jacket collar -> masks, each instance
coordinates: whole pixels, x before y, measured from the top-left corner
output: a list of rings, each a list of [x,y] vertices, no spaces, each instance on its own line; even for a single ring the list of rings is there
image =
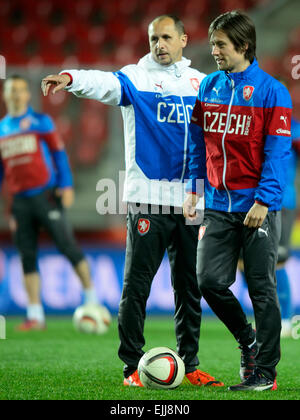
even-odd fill
[[[33,113],[33,110],[31,106],[29,105],[26,111],[21,115],[17,116],[13,116],[9,114],[7,114],[7,118],[12,120],[16,119],[14,120],[20,120]]]
[[[247,68],[247,69],[241,72],[237,72],[233,73],[224,72],[224,74],[234,80],[235,84],[243,80],[255,80],[257,71],[259,68],[257,60],[254,58],[253,62]]]
[[[191,65],[191,60],[189,60],[184,57],[182,57],[181,61],[179,61],[175,63],[168,66],[164,66],[158,63],[152,58],[152,54],[148,52],[148,54],[139,60],[138,65],[148,70],[153,70],[166,71],[171,73],[175,73],[176,77],[181,77],[181,75],[185,69]]]

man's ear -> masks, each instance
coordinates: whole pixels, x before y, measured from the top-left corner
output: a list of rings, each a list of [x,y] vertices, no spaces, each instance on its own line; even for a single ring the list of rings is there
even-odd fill
[[[188,35],[186,34],[184,34],[181,36],[182,48],[185,48],[187,44],[188,39]]]
[[[247,49],[248,51],[249,44],[247,43],[245,43],[241,49],[242,52],[245,53],[246,53]]]

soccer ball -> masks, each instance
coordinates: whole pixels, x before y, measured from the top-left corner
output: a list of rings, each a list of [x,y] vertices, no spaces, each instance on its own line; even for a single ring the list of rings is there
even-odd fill
[[[101,305],[97,304],[86,304],[78,307],[75,311],[73,317],[73,325],[77,331],[89,334],[104,334],[108,329],[111,323],[111,315],[107,308]]]
[[[156,347],[145,353],[140,360],[138,366],[138,373],[142,383],[146,388],[159,389],[169,389],[178,387],[181,383],[185,374],[185,366],[183,361],[175,351],[167,347]]]

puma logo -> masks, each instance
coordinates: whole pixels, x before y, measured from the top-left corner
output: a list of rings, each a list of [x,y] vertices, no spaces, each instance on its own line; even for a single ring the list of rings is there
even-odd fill
[[[218,97],[218,93],[220,89],[221,88],[218,89],[215,87],[214,86],[212,90],[216,92],[216,93]]]

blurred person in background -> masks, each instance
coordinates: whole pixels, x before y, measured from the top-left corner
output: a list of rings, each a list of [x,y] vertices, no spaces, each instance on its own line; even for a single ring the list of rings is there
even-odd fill
[[[18,75],[13,75],[4,80],[3,91],[3,97],[7,110],[7,114],[0,122],[0,183],[5,179],[9,194],[13,197],[9,220],[9,226],[21,258],[24,277],[24,283],[28,298],[26,321],[17,328],[22,331],[45,329],[45,316],[40,296],[40,278],[37,261],[38,247],[38,236],[42,226],[50,234],[60,252],[65,255],[73,266],[84,288],[84,303],[97,303],[96,294],[91,280],[89,268],[86,259],[77,245],[64,210],[72,205],[74,198],[73,183],[67,155],[62,141],[49,115],[35,112],[29,104],[31,97],[29,86],[26,79]]]
[[[286,184],[283,195],[281,214],[281,233],[278,250],[278,258],[276,270],[277,290],[281,311],[281,338],[287,338],[292,336],[292,323],[293,311],[292,298],[289,278],[285,265],[290,255],[290,243],[293,226],[297,215],[297,193],[295,184],[297,171],[297,159],[300,154],[300,122],[292,117],[291,122],[292,150],[286,169]],[[245,281],[243,258],[241,252],[241,257],[237,266],[241,272],[243,280]],[[276,79],[280,81],[286,87],[288,87],[287,81],[279,75]]]
[[[188,124],[199,86],[205,75],[190,67],[191,62],[182,56],[183,49],[187,43],[187,36],[182,22],[174,15],[164,15],[158,17],[151,22],[148,29],[150,52],[135,65],[129,65],[114,73],[95,70],[64,70],[58,75],[47,76],[42,82],[43,95],[48,95],[51,86],[54,94],[63,88],[79,97],[95,99],[104,103],[121,107],[124,122],[126,171],[124,198],[128,205],[126,257],[123,289],[119,310],[119,333],[120,339],[119,356],[124,363],[124,385],[135,386],[142,386],[137,370],[138,363],[143,354],[146,305],[153,279],[167,249],[171,268],[171,277],[175,300],[175,328],[178,352],[185,363],[187,383],[198,386],[204,385],[223,386],[221,382],[196,368],[199,363],[197,356],[201,317],[200,292],[197,283],[195,268],[198,226],[187,226],[180,210],[183,203],[183,197],[175,194],[162,194],[162,180],[178,180],[182,186],[187,176],[186,154],[188,143]],[[151,210],[151,206],[156,206],[157,213]],[[169,213],[164,212],[165,207],[169,208]],[[143,181],[144,188],[140,188]]]
[[[292,230],[296,219],[297,211],[297,195],[296,186],[297,164],[300,153],[300,122],[298,121],[292,116],[291,125],[292,147],[290,158],[286,170],[286,184],[283,196],[281,216],[282,221],[281,226],[281,236],[278,251],[278,261],[276,273],[277,285],[277,289],[281,311],[282,324],[281,337],[285,338],[292,336],[292,324],[291,320],[293,316],[293,311],[292,298],[289,278],[285,265],[290,255],[290,245]],[[289,87],[286,79],[280,76],[276,77],[287,89]]]
[[[281,310],[282,324],[281,337],[292,337],[292,326],[293,308],[291,291],[289,278],[285,265],[290,255],[290,246],[292,230],[297,216],[297,193],[295,184],[297,171],[297,164],[300,153],[300,122],[293,117],[292,116],[291,124],[292,146],[291,154],[286,171],[286,185],[283,196],[281,216],[282,221],[281,228],[281,236],[278,251],[278,262],[276,271],[277,285],[277,289]],[[280,77],[277,79],[287,86],[286,81]]]

